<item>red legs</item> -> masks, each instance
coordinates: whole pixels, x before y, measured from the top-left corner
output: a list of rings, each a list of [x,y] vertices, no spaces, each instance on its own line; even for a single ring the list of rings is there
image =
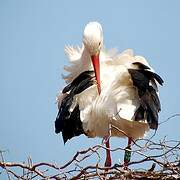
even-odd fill
[[[111,159],[110,147],[109,138],[107,139],[105,145],[106,143],[106,156],[105,167],[111,167],[112,162]]]
[[[132,138],[130,137],[128,137],[128,145],[125,149],[124,160],[124,169],[127,170],[128,168],[128,163],[130,162],[131,156],[131,148]]]
[[[107,137],[106,135],[103,139],[103,143],[105,143],[106,147],[106,156],[105,167],[111,167],[112,163],[111,159],[110,144],[109,139],[110,141],[111,133],[111,124],[109,124],[109,133]]]
[[[103,139],[103,143],[105,143],[106,147],[106,156],[105,167],[111,167],[112,163],[111,159],[110,146],[109,140],[111,136],[111,122],[109,125],[109,135],[104,137]],[[128,145],[125,149],[124,160],[124,169],[127,170],[128,168],[128,163],[130,162],[131,156],[131,150],[132,138],[130,137],[128,137]]]

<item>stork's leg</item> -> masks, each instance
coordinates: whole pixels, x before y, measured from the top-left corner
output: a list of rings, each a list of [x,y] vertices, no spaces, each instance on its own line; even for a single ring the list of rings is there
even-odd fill
[[[131,156],[131,148],[132,138],[130,137],[128,137],[128,145],[125,149],[124,160],[124,169],[127,170],[128,168],[128,163],[130,162]]]
[[[112,161],[111,160],[111,156],[110,149],[109,136],[107,140],[105,136],[106,151],[106,156],[105,167],[111,167]]]
[[[109,129],[108,136],[105,136],[103,139],[104,142],[106,146],[106,156],[105,167],[111,167],[112,163],[111,159],[110,144],[109,139],[110,141],[111,133],[111,123],[109,123]]]

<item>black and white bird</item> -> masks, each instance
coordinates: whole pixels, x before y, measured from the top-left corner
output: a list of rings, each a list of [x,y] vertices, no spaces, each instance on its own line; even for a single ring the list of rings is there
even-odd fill
[[[118,53],[112,50],[108,51],[104,49],[103,42],[103,31],[101,25],[97,22],[90,22],[85,27],[83,35],[83,42],[82,47],[78,47],[66,46],[65,51],[71,64],[63,68],[70,74],[63,77],[67,84],[57,97],[58,107],[59,111],[55,123],[55,132],[58,133],[62,132],[64,143],[75,136],[82,134],[92,138],[96,137],[100,137],[104,138],[107,149],[107,153],[105,165],[107,167],[111,166],[111,158],[109,148],[109,137],[112,136],[129,138],[128,145],[131,146],[131,140],[142,138],[149,129],[158,129],[158,114],[161,109],[158,93],[158,84],[162,85],[164,80],[152,69],[144,57],[134,55],[131,49],[126,50],[122,53]]]

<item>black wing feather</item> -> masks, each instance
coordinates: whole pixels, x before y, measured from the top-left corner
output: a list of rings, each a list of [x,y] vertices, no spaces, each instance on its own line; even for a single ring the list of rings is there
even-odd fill
[[[82,84],[83,81],[85,81],[89,80],[94,77],[94,71],[87,71],[83,72],[77,77],[69,84],[62,90],[62,93],[65,93],[70,91],[75,88],[79,85]]]
[[[139,97],[140,99],[140,106],[136,111],[134,115],[134,118],[136,121],[145,119],[146,118],[150,128],[153,129],[157,129],[158,127],[158,114],[161,109],[160,101],[158,96],[156,90],[150,83],[151,82],[155,83],[155,79],[160,85],[162,85],[164,81],[162,79],[159,75],[149,70],[150,68],[138,62],[139,63],[133,63],[133,64],[138,66],[138,69],[128,69],[129,72],[131,76],[133,83],[133,85],[137,88]]]
[[[140,69],[144,69],[143,70],[147,69],[151,69],[149,67],[139,62],[135,62],[131,64],[138,66],[137,67]]]
[[[84,133],[83,126],[82,128],[82,123],[80,119],[80,113],[79,106],[77,103],[75,107],[71,112],[70,109],[73,103],[73,99],[75,95],[80,93],[91,86],[96,83],[94,78],[95,76],[93,71],[86,71],[82,73],[77,77],[69,84],[64,88],[62,92],[67,94],[62,101],[59,110],[58,114],[56,118],[55,125],[55,132],[58,133],[62,132],[64,143],[66,143],[68,139],[70,139],[75,136],[79,136],[79,135]]]
[[[164,82],[162,78],[157,74],[153,72],[146,70],[148,71],[140,70],[144,75],[145,73],[145,77],[146,76],[150,79],[154,79],[161,85],[163,85]]]

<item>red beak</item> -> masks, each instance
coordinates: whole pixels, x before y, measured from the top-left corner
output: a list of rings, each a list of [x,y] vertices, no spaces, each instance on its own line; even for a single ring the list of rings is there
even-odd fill
[[[101,90],[100,81],[100,67],[99,58],[99,54],[95,55],[92,55],[91,57],[94,69],[97,83],[98,92],[100,95]]]

